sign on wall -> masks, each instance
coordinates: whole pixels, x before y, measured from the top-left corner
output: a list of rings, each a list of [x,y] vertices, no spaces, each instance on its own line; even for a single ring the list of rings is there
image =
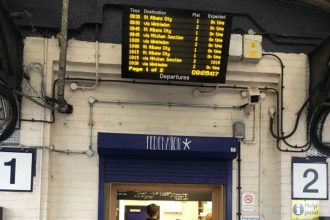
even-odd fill
[[[24,150],[12,148],[0,148],[0,191],[32,191],[33,180],[35,157],[35,150]]]
[[[301,199],[305,200],[309,199],[310,200],[314,199],[319,200],[328,200],[328,165],[325,159],[321,159],[309,158],[311,159],[303,158],[292,158],[292,199]]]
[[[319,219],[320,215],[320,210],[319,201],[311,200],[292,200],[292,215],[291,219],[294,220],[304,220]]]
[[[241,220],[259,220],[259,216],[241,216]]]
[[[235,158],[237,154],[238,142],[238,138],[220,137],[215,137],[183,136],[162,135],[142,134],[105,133],[99,131],[98,136],[98,153],[102,155],[117,156],[132,155],[137,156],[160,157],[167,156],[185,158],[214,158],[231,159]]]
[[[256,197],[254,192],[243,192],[241,197],[242,201],[242,211],[252,211],[250,212],[256,211]]]
[[[231,24],[231,16],[227,14],[219,12],[193,11],[172,9],[128,6],[123,10],[123,29],[122,52],[122,77],[127,78],[154,79],[159,80],[188,81],[218,83],[224,83],[227,65]]]

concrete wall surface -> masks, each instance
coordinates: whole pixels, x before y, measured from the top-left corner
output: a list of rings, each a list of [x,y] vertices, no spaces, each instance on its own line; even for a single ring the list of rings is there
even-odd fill
[[[43,123],[21,122],[20,143],[25,146],[39,146],[37,153],[37,173],[34,179],[33,192],[0,192],[0,206],[4,207],[4,220],[96,220],[98,215],[98,169],[99,158],[96,151],[97,132],[202,136],[233,137],[233,122],[242,121],[246,124],[246,137],[242,144],[242,192],[249,192],[255,195],[256,202],[252,211],[243,210],[242,215],[260,216],[261,220],[291,220],[291,160],[292,156],[305,157],[307,153],[296,153],[280,152],[276,147],[276,141],[269,132],[269,111],[276,107],[276,95],[269,91],[264,92],[260,103],[255,108],[242,110],[227,107],[247,104],[247,98],[242,96],[240,89],[204,88],[197,86],[178,86],[117,82],[101,82],[93,89],[86,88],[74,90],[70,89],[70,84],[75,83],[80,87],[93,87],[93,80],[88,83],[75,80],[66,80],[65,97],[68,103],[73,105],[73,114],[55,113],[56,120],[54,124]],[[295,54],[275,53],[282,59],[285,66],[284,74],[284,130],[288,133],[293,127],[296,113],[308,96],[308,60],[306,54]],[[30,37],[25,39],[24,62],[25,66],[33,62],[40,63],[45,67],[42,75],[37,68],[30,71],[31,83],[40,91],[40,83],[43,77],[47,95],[51,97],[53,82],[57,77],[59,50],[57,39],[36,38]],[[231,85],[279,88],[281,70],[279,63],[274,57],[265,56],[257,63],[230,62],[228,66],[227,85]],[[94,79],[96,70],[95,57],[97,49],[96,43],[70,40],[68,50],[67,76],[71,78],[83,77]],[[101,43],[99,49],[98,77],[115,81],[120,80],[121,46],[117,44]],[[50,120],[51,114],[49,110],[38,106],[27,99],[23,99],[21,112],[24,119],[32,118]],[[92,145],[94,156],[79,153],[87,150],[90,142],[89,132],[90,125],[89,118],[90,114],[89,97],[106,100],[116,101],[121,100],[122,104],[106,104],[96,103],[93,107]],[[204,108],[152,105],[135,105],[125,104],[125,101],[218,105],[220,108]],[[287,141],[299,145],[306,143],[306,115],[304,112],[297,133]],[[237,161],[233,160],[233,219],[237,219]],[[320,201],[320,211],[323,216],[330,215],[330,201]],[[330,134],[324,134],[326,139],[330,140]],[[286,150],[285,145],[280,146]]]

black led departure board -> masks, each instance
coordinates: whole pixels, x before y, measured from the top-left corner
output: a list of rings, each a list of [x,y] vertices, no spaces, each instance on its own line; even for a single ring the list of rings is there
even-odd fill
[[[224,83],[226,74],[231,26],[231,17],[227,14],[216,12],[197,11],[157,8],[130,6],[125,6],[123,14],[123,31],[122,54],[122,77],[127,78],[146,79],[201,82],[212,83]]]

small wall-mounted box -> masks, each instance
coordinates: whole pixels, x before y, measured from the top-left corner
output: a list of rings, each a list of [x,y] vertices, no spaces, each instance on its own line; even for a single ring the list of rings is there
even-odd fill
[[[243,49],[243,38],[241,34],[231,34],[230,40],[229,53],[229,60],[232,61],[240,61],[242,59]]]
[[[243,40],[243,60],[246,61],[257,62],[261,59],[262,55],[262,36],[260,35],[244,35]]]

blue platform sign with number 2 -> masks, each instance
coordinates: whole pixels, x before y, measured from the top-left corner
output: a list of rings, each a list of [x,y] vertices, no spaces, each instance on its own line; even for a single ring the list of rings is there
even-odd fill
[[[32,168],[33,154],[30,152],[6,152],[0,151],[0,190],[5,191],[32,191]]]
[[[307,200],[305,199],[314,200],[324,200],[328,199],[328,174],[327,169],[328,171],[327,165],[328,166],[326,162],[308,162],[310,161],[302,162],[295,162],[293,159],[292,168],[292,199],[300,199]]]

